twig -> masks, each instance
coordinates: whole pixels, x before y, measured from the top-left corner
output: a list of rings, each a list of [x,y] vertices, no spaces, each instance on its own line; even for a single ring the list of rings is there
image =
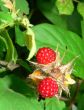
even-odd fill
[[[0,64],[2,68],[3,67],[12,71],[13,70],[19,67],[19,65],[18,64],[14,64],[11,60],[11,62],[8,62],[0,60]]]
[[[35,10],[33,9],[32,9],[28,17],[29,21],[30,20]]]
[[[83,81],[78,79],[76,86],[76,89],[73,96],[71,100],[70,99],[69,110],[73,109],[72,108],[72,106],[75,102],[75,100],[79,91],[80,87],[80,85],[82,82]]]
[[[64,97],[60,97],[60,100],[64,101],[68,101],[69,99]]]
[[[78,3],[81,1],[78,0],[72,0]]]

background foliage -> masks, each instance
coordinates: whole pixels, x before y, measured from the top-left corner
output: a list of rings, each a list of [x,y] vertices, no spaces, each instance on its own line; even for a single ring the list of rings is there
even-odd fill
[[[79,0],[81,1],[75,0],[22,0],[11,0],[11,2],[6,0],[0,0],[0,110],[83,110],[84,106],[83,101],[84,103],[84,60],[83,62],[84,56],[84,0]],[[66,52],[66,54],[63,61],[64,64],[71,60],[72,59],[78,56],[78,57],[75,62],[74,67],[73,76],[77,83],[71,87],[70,88],[71,93],[69,98],[67,95],[63,94],[64,97],[67,97],[60,100],[59,100],[55,98],[52,98],[38,101],[38,95],[36,91],[32,86],[29,79],[27,78],[29,74],[33,72],[33,68],[30,64],[28,60],[35,61],[35,54],[39,47],[45,47],[43,46],[49,47],[55,50],[58,45],[58,49],[60,52],[62,57],[64,52]],[[11,4],[13,1],[13,5]]]

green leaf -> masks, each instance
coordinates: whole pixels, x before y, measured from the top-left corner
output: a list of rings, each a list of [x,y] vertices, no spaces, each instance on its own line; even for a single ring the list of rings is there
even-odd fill
[[[0,22],[7,25],[13,25],[13,19],[10,13],[8,12],[0,12]],[[1,26],[0,25],[0,27],[1,27]]]
[[[1,60],[4,56],[3,52],[7,51],[6,50],[6,46],[7,48],[6,44],[5,39],[0,36],[0,58]]]
[[[6,44],[5,39],[0,36],[0,51],[5,51],[6,47]]]
[[[80,96],[82,97],[79,98],[78,105],[78,110],[83,110],[84,106],[84,102],[83,104],[84,100],[84,94]]]
[[[4,2],[2,1],[0,1],[0,7],[2,11],[6,12],[10,11],[4,6]]]
[[[59,13],[56,7],[54,2],[50,1],[38,0],[37,1],[37,3],[38,7],[45,17],[54,24],[63,28],[67,28],[66,22],[65,22],[59,14]],[[54,0],[54,1],[55,1],[56,0]]]
[[[25,14],[29,14],[29,9],[28,2],[25,0],[15,0],[15,6],[18,11],[19,8],[19,14],[21,15],[25,13]]]
[[[32,71],[32,70],[29,65],[28,62],[25,61],[21,59],[17,60],[17,63],[26,69],[27,71],[31,73]]]
[[[82,19],[81,24],[82,35],[83,41],[84,39],[84,19],[83,21]]]
[[[84,18],[84,3],[83,2],[79,2],[77,8],[78,11],[83,18]]]
[[[75,9],[72,15],[68,16],[66,16],[66,20],[68,29],[71,30],[71,31],[76,33],[81,36],[81,19],[82,21],[81,17],[82,19],[81,15],[77,12],[77,9]]]
[[[30,98],[36,98],[36,95],[35,88],[32,88],[31,83],[29,84],[27,84],[27,82],[23,80],[22,80],[18,77],[14,75],[11,75],[7,76],[3,78],[5,80],[3,81],[7,83],[5,83],[10,89],[10,85],[11,85],[11,89],[14,91],[16,91],[16,92],[21,94]]]
[[[14,22],[12,17],[10,13],[8,12],[0,12],[0,29],[3,29],[9,26],[13,26]]]
[[[16,39],[16,43],[21,46],[25,46],[25,38],[23,37],[25,37],[24,33],[20,30],[19,26],[15,26],[15,31],[16,37],[15,37]]]
[[[38,109],[42,110],[40,103],[35,99],[33,98],[28,97],[25,95],[23,95],[25,92],[23,93],[19,93],[20,91],[18,91],[18,92],[10,88],[13,86],[13,85],[11,84],[15,82],[12,81],[15,81],[17,85],[19,86],[15,85],[14,86],[18,87],[17,90],[19,90],[20,90],[20,87],[22,92],[22,90],[26,91],[27,92],[25,93],[30,93],[33,91],[29,91],[28,86],[23,83],[24,82],[19,79],[20,78],[15,78],[17,80],[14,80],[14,78],[16,76],[8,77],[10,76],[4,78],[0,78],[0,109],[3,110],[10,110],[8,109],[13,110],[40,110]],[[5,107],[4,105],[5,103]]]
[[[59,14],[71,15],[74,9],[74,6],[72,0],[56,0],[56,5],[59,11]]]
[[[2,38],[3,39],[4,39],[7,51],[6,57],[6,61],[12,61],[16,62],[17,58],[17,53],[14,46],[12,41],[7,31],[6,30],[1,32],[0,33],[0,34]]]
[[[28,60],[30,60],[34,55],[36,51],[36,49],[35,36],[33,30],[30,28],[29,27],[26,33],[25,40],[25,42],[27,47],[30,51],[29,55],[27,59]]]
[[[46,107],[45,106],[46,110],[63,110],[65,107],[65,103],[62,101],[61,101],[56,98],[48,98],[50,99],[46,99],[45,103]]]
[[[35,34],[37,49],[41,47],[47,46],[48,47],[52,47],[50,48],[56,49],[57,45],[58,47],[58,49],[61,53],[61,58],[66,50],[66,54],[65,57],[63,61],[65,63],[70,61],[74,58],[78,56],[80,57],[75,61],[75,63],[74,67],[75,71],[73,71],[74,75],[80,77],[80,78],[84,78],[84,63],[83,61],[84,57],[84,53],[83,48],[84,50],[84,44],[81,38],[76,34],[72,32],[65,30],[61,28],[59,28],[53,25],[47,24],[43,24],[35,26],[33,28]],[[67,46],[67,51],[66,49]]]

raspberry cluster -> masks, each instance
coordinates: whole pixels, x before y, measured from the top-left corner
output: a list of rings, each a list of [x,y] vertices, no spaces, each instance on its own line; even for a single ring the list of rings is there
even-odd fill
[[[69,90],[68,86],[69,84],[73,84],[76,82],[71,78],[70,74],[71,76],[72,70],[72,65],[74,60],[71,61],[66,64],[62,64],[62,62],[61,62],[63,58],[61,60],[60,55],[60,54],[57,50],[56,53],[53,49],[46,47],[42,47],[44,48],[40,48],[37,52],[36,57],[37,62],[36,63],[34,62],[31,63],[35,64],[36,68],[36,70],[31,74],[30,75],[30,79],[31,77],[33,81],[35,81],[37,88],[37,90],[40,96],[44,98],[49,98],[55,96],[56,96],[59,98],[62,94],[63,89],[67,94],[69,94]]]
[[[38,85],[38,91],[40,95],[44,98],[56,96],[54,95],[58,94],[58,85],[56,81],[49,77],[44,78],[46,79],[41,80],[41,81]],[[37,62],[40,64],[48,64],[56,60],[56,52],[50,48],[44,47],[42,48],[40,48],[37,53],[36,56]]]
[[[56,52],[50,48],[44,47],[42,48],[40,48],[37,53],[36,56],[37,62],[41,64],[47,64],[52,62],[55,61],[56,57]]]
[[[56,96],[54,95],[58,94],[58,85],[56,81],[51,78],[48,77],[46,78],[41,81],[40,82],[38,85],[38,91],[40,95],[44,98]]]

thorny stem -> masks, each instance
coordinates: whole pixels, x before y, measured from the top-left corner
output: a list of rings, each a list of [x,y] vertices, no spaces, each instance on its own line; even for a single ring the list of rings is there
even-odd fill
[[[72,110],[72,106],[75,102],[75,100],[79,92],[80,86],[80,85],[83,81],[84,80],[79,80],[79,78],[76,85],[76,89],[72,98],[70,101],[69,108],[69,110]]]
[[[79,3],[81,1],[77,0],[72,0],[75,2]]]
[[[32,8],[30,15],[29,13],[28,19],[30,20],[35,10],[33,9]]]
[[[58,98],[63,101],[68,101],[70,99],[63,97]]]

